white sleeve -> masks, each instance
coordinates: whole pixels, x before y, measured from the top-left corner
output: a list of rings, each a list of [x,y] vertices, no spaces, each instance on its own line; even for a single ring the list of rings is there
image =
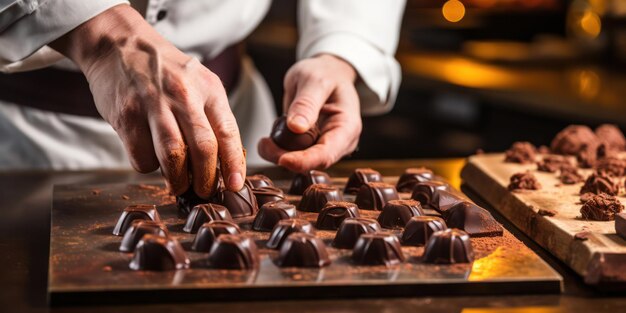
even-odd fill
[[[363,114],[368,115],[379,114],[387,112],[393,107],[401,79],[401,72],[399,63],[395,60],[394,56],[398,43],[400,26],[405,4],[404,0],[305,0],[299,2],[299,29],[300,37],[297,49],[297,59],[307,58],[323,53],[332,54],[345,60],[353,66],[360,75],[356,85],[359,95]]]
[[[50,42],[60,37],[91,18],[112,7],[119,4],[128,4],[127,0],[0,0],[0,71],[9,72],[34,69],[47,66],[61,59],[62,55],[45,46]]]

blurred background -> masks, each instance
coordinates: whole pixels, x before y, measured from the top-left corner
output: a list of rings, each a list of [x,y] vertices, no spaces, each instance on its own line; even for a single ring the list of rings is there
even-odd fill
[[[359,149],[352,157],[356,159],[389,159],[467,156],[479,149],[490,151],[506,150],[515,140],[527,140],[539,145],[548,144],[556,132],[572,122],[594,126],[606,122],[618,124],[623,130],[626,126],[626,27],[626,0],[407,0],[397,57],[403,69],[403,81],[394,110],[388,115],[364,118],[364,128]],[[282,77],[295,59],[295,47],[297,40],[296,14],[297,2],[290,0],[274,0],[271,11],[260,27],[247,39],[247,50],[268,82],[278,104],[282,98]]]

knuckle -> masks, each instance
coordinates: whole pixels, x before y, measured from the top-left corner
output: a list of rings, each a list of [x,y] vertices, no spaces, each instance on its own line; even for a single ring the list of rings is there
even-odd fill
[[[220,140],[226,141],[230,141],[239,138],[239,130],[235,120],[234,119],[230,119],[228,120],[223,122],[219,124],[216,130],[216,136],[220,138]]]
[[[308,96],[299,96],[299,97],[295,99],[292,105],[293,109],[294,110],[300,113],[309,114],[314,114],[316,110],[317,106],[312,98]]]

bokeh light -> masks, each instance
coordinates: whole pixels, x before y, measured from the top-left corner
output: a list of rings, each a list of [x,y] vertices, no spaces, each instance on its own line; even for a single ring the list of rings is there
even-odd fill
[[[445,2],[442,8],[442,13],[445,19],[450,22],[458,22],[464,18],[465,14],[465,6],[460,1],[456,0],[449,0]]]

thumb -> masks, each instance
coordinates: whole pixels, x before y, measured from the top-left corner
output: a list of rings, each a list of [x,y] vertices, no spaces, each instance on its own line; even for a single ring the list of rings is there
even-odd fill
[[[309,130],[317,121],[321,108],[327,101],[333,89],[329,87],[325,83],[318,81],[306,80],[296,86],[297,90],[293,100],[287,111],[287,125],[289,129],[295,133],[303,133]]]

